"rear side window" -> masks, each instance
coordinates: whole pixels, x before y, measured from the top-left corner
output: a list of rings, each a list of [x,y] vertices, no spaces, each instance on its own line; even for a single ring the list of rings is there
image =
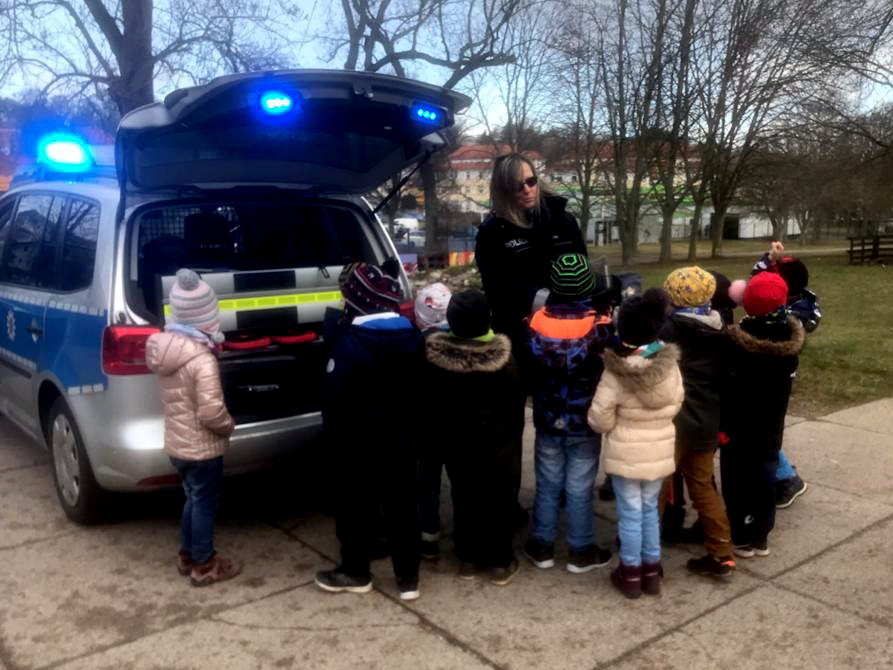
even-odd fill
[[[99,207],[94,203],[72,198],[66,221],[62,245],[61,273],[59,277],[59,289],[63,291],[72,291],[88,287],[92,281],[99,224]]]
[[[0,272],[0,278],[13,283],[41,288],[53,288],[57,265],[57,256],[59,232],[59,225],[65,202],[65,197],[49,194],[30,194],[21,196],[14,221],[5,246],[4,263]]]

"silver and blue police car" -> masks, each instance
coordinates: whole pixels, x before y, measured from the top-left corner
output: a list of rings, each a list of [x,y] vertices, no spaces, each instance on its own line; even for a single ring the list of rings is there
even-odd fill
[[[326,308],[340,306],[337,278],[344,263],[360,260],[379,263],[397,256],[393,245],[363,195],[444,145],[443,131],[469,102],[465,96],[417,82],[380,75],[337,71],[285,71],[221,77],[206,85],[174,91],[164,101],[138,108],[121,119],[114,147],[91,147],[67,135],[48,136],[41,142],[35,164],[18,176],[0,204],[0,412],[49,449],[58,497],[69,519],[86,524],[102,517],[105,491],[147,490],[177,484],[175,474],[163,451],[163,417],[157,378],[144,366],[145,339],[164,325],[169,290],[178,267],[195,268],[217,291],[227,346],[219,359],[228,407],[238,423],[225,461],[229,473],[254,468],[313,443],[320,431],[320,393],[326,347],[322,334]]]

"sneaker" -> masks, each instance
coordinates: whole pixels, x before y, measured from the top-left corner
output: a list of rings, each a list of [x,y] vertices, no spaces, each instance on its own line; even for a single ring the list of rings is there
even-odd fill
[[[690,559],[687,563],[687,569],[696,574],[715,577],[730,577],[736,566],[734,560],[731,556],[723,557],[715,557],[708,554],[702,557]]]
[[[317,573],[314,580],[316,585],[325,591],[337,593],[341,592],[362,593],[369,593],[372,589],[372,584],[371,577],[357,577],[349,575],[339,568],[327,571],[321,571]]]
[[[178,571],[181,576],[190,576],[194,564],[189,553],[181,550],[178,554],[177,561],[177,567]]]
[[[608,476],[598,490],[598,496],[601,501],[609,501],[616,500],[611,477]]]
[[[401,600],[409,601],[418,599],[420,595],[418,576],[411,578],[398,578],[397,581]]]
[[[761,557],[765,557],[770,555],[771,551],[768,545],[768,540],[766,539],[761,542],[757,542],[752,545],[753,550],[755,555]]]
[[[530,537],[525,543],[523,547],[524,555],[537,567],[543,569],[551,568],[555,565],[553,545],[544,543]]]
[[[490,580],[492,584],[502,586],[507,585],[519,571],[519,563],[516,559],[512,559],[512,561],[506,566],[495,567],[490,570]]]
[[[755,555],[755,550],[753,545],[749,544],[744,544],[742,545],[735,545],[733,548],[733,553],[737,556],[741,558],[753,558]]]
[[[611,558],[611,551],[592,545],[589,547],[580,551],[571,550],[569,556],[566,566],[567,571],[576,574],[582,574],[590,571],[598,567],[602,567],[608,564]]]
[[[203,564],[194,564],[190,572],[190,580],[192,585],[196,587],[201,587],[210,585],[214,583],[228,580],[237,576],[242,570],[242,565],[240,562],[214,555],[209,561]]]
[[[476,579],[477,571],[475,564],[471,562],[461,561],[458,572],[458,578],[465,581],[472,581]]]
[[[797,498],[805,493],[809,485],[796,474],[793,477],[776,482],[776,508],[783,509],[790,507]]]
[[[439,544],[437,540],[429,541],[423,540],[421,543],[421,557],[428,560],[436,560],[439,556]]]

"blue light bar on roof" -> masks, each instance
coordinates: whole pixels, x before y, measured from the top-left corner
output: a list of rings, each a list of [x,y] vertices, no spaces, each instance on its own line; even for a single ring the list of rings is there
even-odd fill
[[[38,145],[37,162],[54,171],[70,173],[79,173],[88,171],[92,167],[94,160],[89,146],[80,138],[74,135],[59,133],[54,133],[41,139]]]
[[[280,116],[293,111],[297,108],[296,100],[290,95],[282,91],[272,90],[261,93],[260,100],[260,106],[262,111],[271,116]]]
[[[436,106],[422,103],[414,103],[411,107],[410,113],[412,118],[418,122],[430,125],[435,125],[439,126],[444,124],[444,110]]]

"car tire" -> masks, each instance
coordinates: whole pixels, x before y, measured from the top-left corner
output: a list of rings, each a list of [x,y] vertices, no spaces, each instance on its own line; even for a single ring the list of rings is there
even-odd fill
[[[94,478],[92,468],[83,445],[83,441],[72,414],[64,399],[60,397],[53,403],[46,418],[45,431],[47,445],[50,452],[54,483],[61,506],[69,519],[80,524],[91,524],[100,520],[99,513],[103,492]]]

